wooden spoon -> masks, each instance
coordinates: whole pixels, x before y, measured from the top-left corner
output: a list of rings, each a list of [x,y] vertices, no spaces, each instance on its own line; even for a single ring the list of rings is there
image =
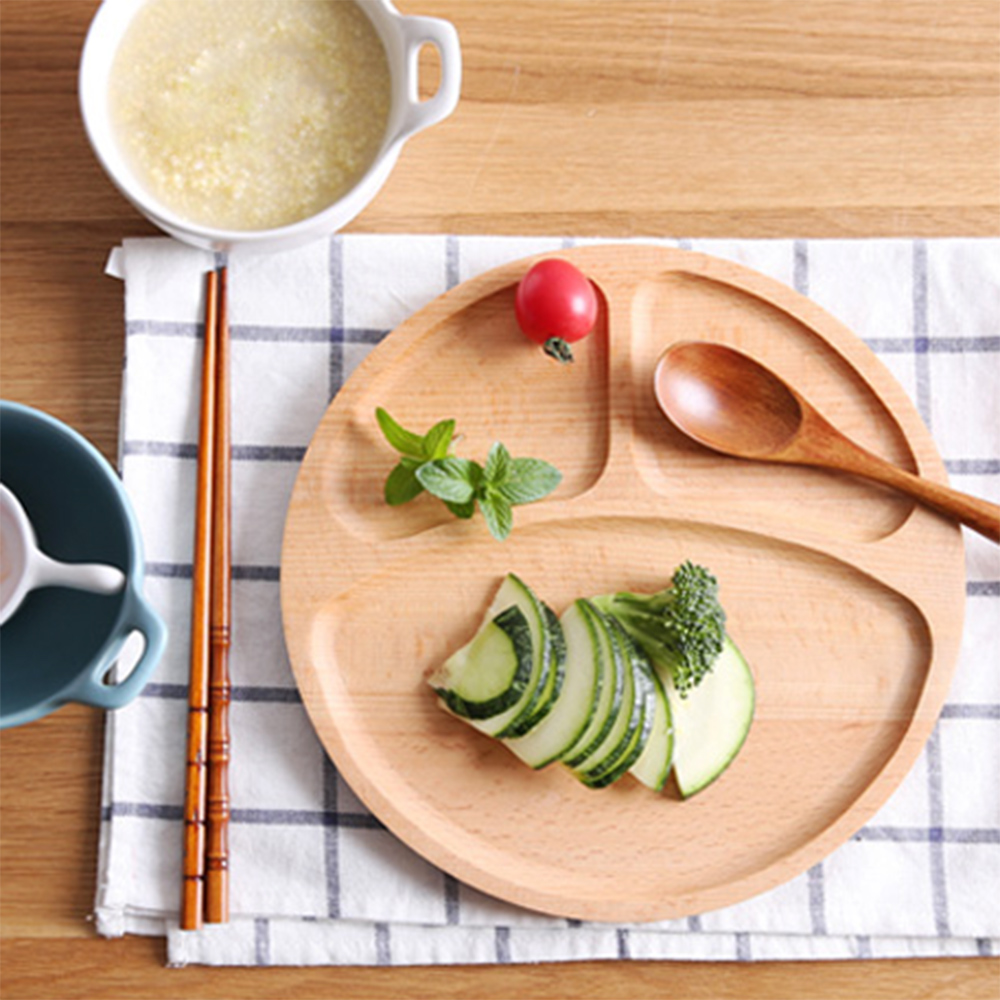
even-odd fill
[[[659,360],[654,377],[654,389],[660,408],[679,429],[699,443],[720,452],[742,458],[812,466],[840,470],[881,483],[910,496],[937,511],[968,526],[996,543],[1000,543],[1000,506],[970,496],[905,471],[862,448],[829,423],[812,405],[778,376],[745,354],[721,344],[702,342],[682,342],[670,347]]]

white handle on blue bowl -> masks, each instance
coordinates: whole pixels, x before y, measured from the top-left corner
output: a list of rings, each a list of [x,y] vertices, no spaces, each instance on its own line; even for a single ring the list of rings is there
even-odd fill
[[[62,586],[89,591],[100,594],[114,594],[122,589],[126,581],[124,573],[117,567],[105,564],[89,563],[70,563],[57,560],[36,549],[33,554],[32,563],[34,574],[33,583],[34,587],[49,586]]]
[[[400,19],[401,30],[406,60],[407,104],[396,139],[401,141],[430,126],[439,122],[451,114],[458,102],[460,94],[462,62],[458,34],[451,23],[440,19],[417,16],[405,16]],[[437,49],[440,61],[440,81],[438,89],[432,97],[422,102],[419,98],[419,53],[424,44],[431,44]]]
[[[116,636],[108,650],[69,694],[68,700],[104,709],[119,709],[138,695],[158,662],[166,644],[167,632],[165,624],[134,586],[130,585],[126,591],[124,609]],[[134,632],[139,632],[144,640],[144,648],[138,662],[128,676],[119,683],[107,683],[105,677],[121,653],[127,639]]]

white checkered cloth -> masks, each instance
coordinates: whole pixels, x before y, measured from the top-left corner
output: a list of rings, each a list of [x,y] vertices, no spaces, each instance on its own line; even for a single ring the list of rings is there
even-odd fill
[[[213,257],[166,239],[128,241],[113,253],[109,269],[125,279],[127,336],[120,468],[145,533],[148,595],[172,629],[165,659],[139,699],[108,717],[96,915],[101,934],[166,933],[170,964],[266,965],[503,963],[584,959],[754,960],[998,954],[1000,946],[1000,674],[1000,549],[968,532],[968,615],[957,675],[941,719],[917,765],[874,820],[826,860],[781,888],[724,910],[652,925],[587,924],[542,916],[487,898],[426,863],[386,831],[344,784],[313,733],[287,661],[279,612],[280,546],[287,504],[306,446],[333,395],[368,351],[391,329],[449,287],[508,260],[572,245],[567,239],[346,235],[276,257],[229,258],[233,369],[233,735],[231,923],[194,932],[179,931],[190,590],[200,368],[201,277]],[[1000,502],[1000,240],[791,241],[647,240],[733,259],[807,293],[867,341],[913,398],[936,440],[955,487]]]

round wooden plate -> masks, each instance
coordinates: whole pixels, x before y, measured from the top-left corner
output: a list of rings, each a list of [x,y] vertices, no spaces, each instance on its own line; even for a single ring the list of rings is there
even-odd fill
[[[330,406],[307,453],[290,505],[281,571],[284,626],[295,676],[319,737],[350,786],[387,827],[431,862],[482,891],[536,910],[584,920],[637,921],[679,917],[735,903],[802,873],[851,836],[886,801],[918,756],[945,699],[959,644],[964,610],[964,550],[958,527],[876,486],[821,471],[739,462],[692,445],[661,417],[652,395],[652,372],[662,350],[679,339],[710,339],[747,350],[799,388],[834,422],[870,449],[931,479],[946,479],[935,445],[900,386],[859,340],[811,301],[745,268],[698,254],[648,247],[604,245],[564,252],[595,282],[603,301],[599,324],[570,367],[551,362],[521,336],[514,320],[514,288],[534,259],[503,266],[453,289],[408,320],[371,353]],[[676,564],[690,557],[718,575],[731,633],[755,671],[758,699],[753,729],[737,761],[717,782],[690,800],[650,792],[629,778],[604,791],[588,791],[558,765],[533,773],[506,750],[440,710],[422,675],[471,636],[505,572],[515,571],[560,614],[575,597],[621,589],[652,592],[667,584]],[[502,440],[514,455],[544,458],[562,469],[564,482],[550,499],[515,510],[515,529],[505,544],[493,540],[480,517],[458,522],[428,495],[397,509],[383,504],[382,483],[396,460],[374,421],[376,405],[421,433],[445,416],[457,419],[460,455],[483,460],[493,440]]]

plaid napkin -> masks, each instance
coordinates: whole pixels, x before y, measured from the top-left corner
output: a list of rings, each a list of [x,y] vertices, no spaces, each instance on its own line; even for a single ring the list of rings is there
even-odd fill
[[[279,611],[280,548],[286,508],[304,451],[331,398],[372,346],[409,315],[455,284],[511,259],[572,245],[561,239],[345,235],[283,256],[229,258],[233,367],[233,706],[231,923],[195,932],[178,930],[192,545],[198,411],[202,273],[214,264],[211,256],[166,239],[130,240],[113,252],[108,271],[124,278],[127,328],[120,469],[145,532],[149,596],[171,627],[171,641],[155,679],[134,703],[108,717],[96,915],[101,934],[167,934],[170,964],[405,964],[490,963],[605,958],[753,960],[997,954],[1000,943],[1000,783],[995,779],[1000,755],[1000,550],[968,532],[968,610],[961,658],[948,704],[917,766],[874,820],[831,856],[794,881],[731,908],[653,925],[590,924],[541,916],[486,897],[426,863],[386,831],[344,784],[313,733],[287,661]],[[912,397],[935,437],[955,487],[1000,501],[1000,240],[768,241],[646,240],[734,259],[812,296],[869,343]]]

